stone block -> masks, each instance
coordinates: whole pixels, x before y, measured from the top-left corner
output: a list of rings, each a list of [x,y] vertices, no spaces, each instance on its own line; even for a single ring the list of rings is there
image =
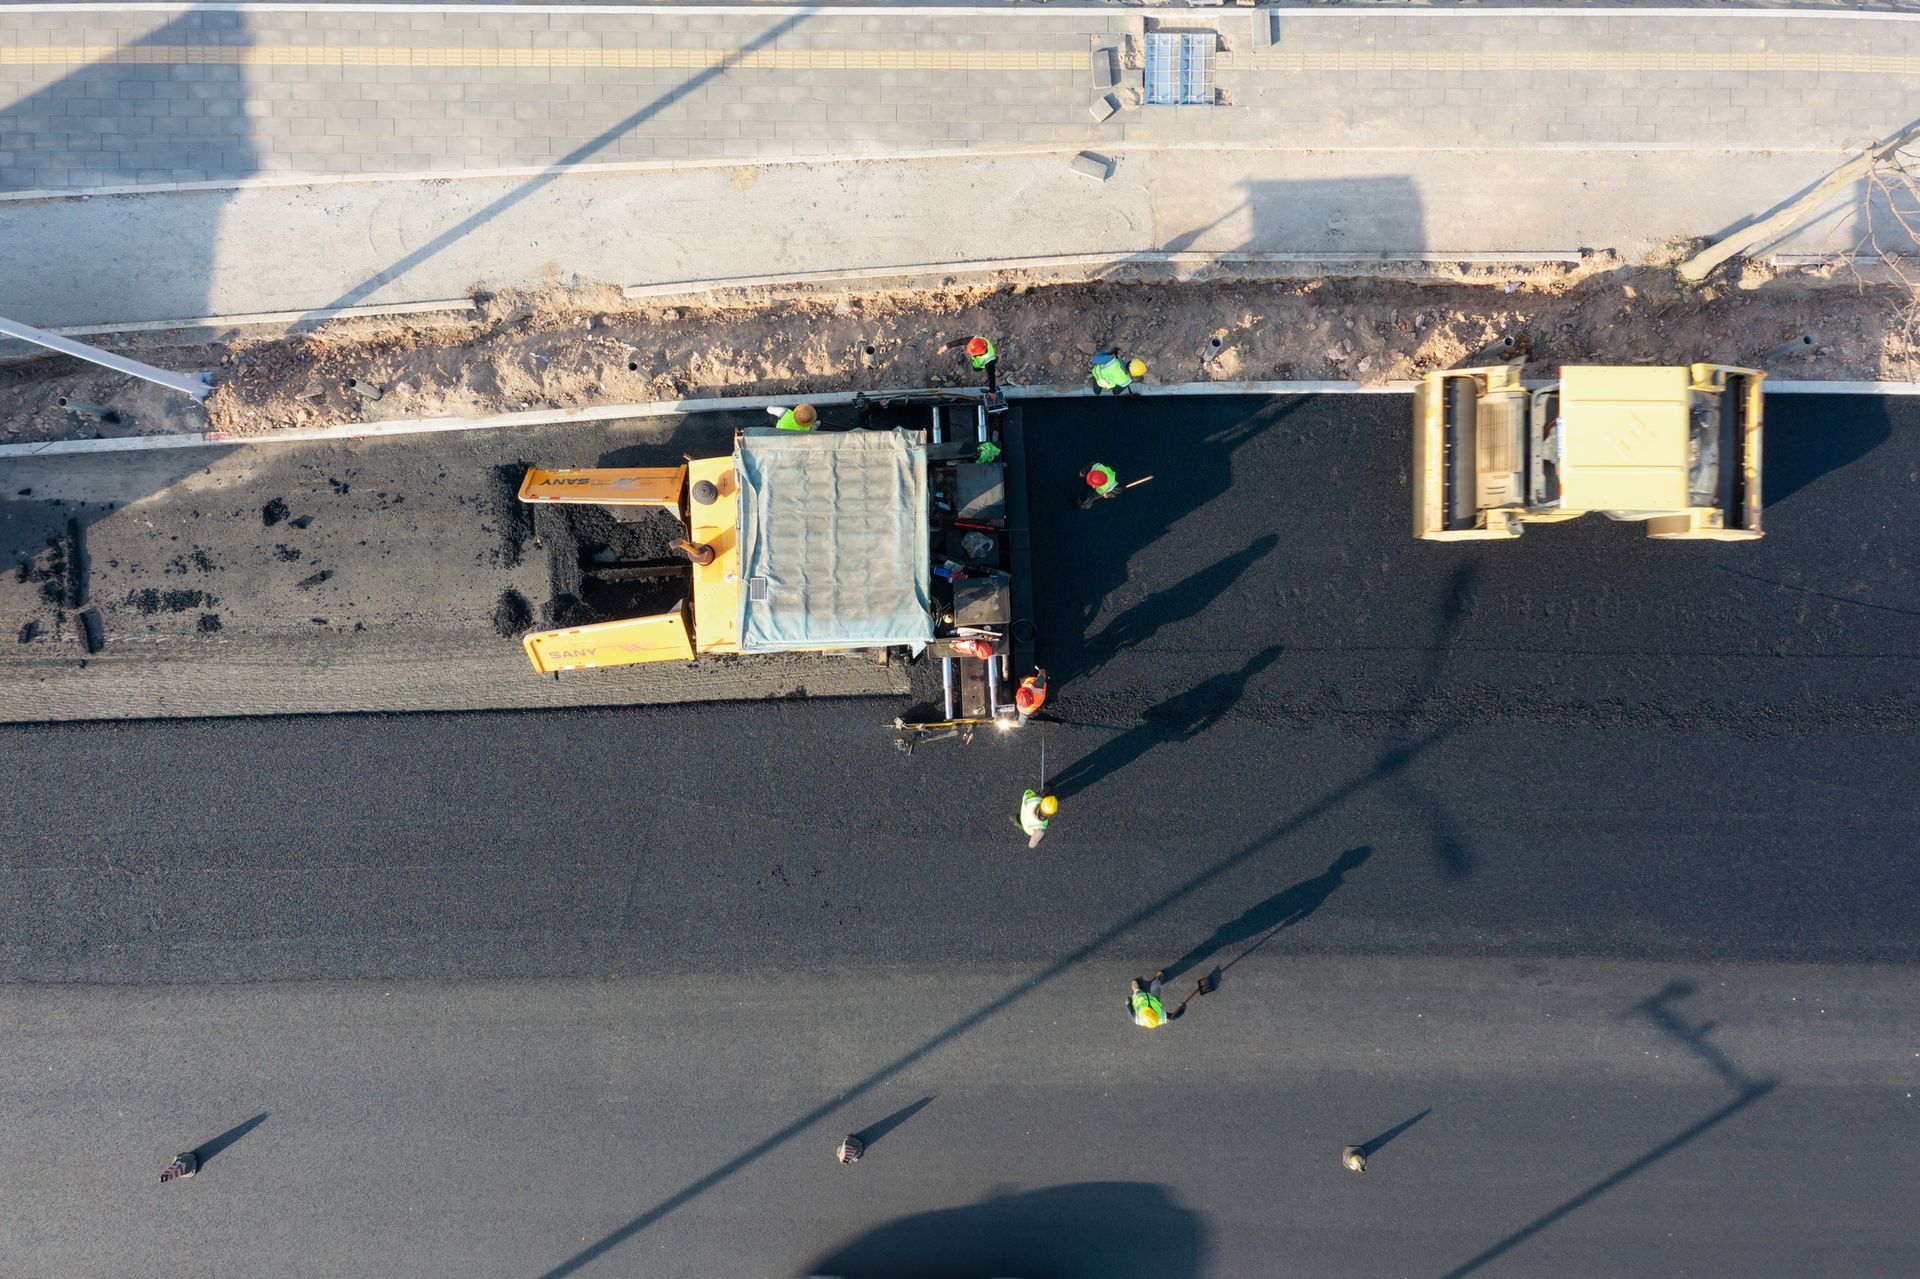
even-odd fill
[[[1092,152],[1082,151],[1070,163],[1070,170],[1103,182],[1111,176],[1115,166],[1114,161],[1109,157]]]

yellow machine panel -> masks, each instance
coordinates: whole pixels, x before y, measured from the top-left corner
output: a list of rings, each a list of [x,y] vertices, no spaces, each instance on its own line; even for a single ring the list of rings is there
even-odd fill
[[[685,607],[673,612],[533,634],[523,640],[525,651],[536,671],[547,673],[569,670],[669,660],[692,660],[694,653]]]
[[[592,468],[531,469],[524,475],[518,498],[526,502],[554,502],[679,508],[687,472],[685,467],[664,468]]]
[[[1569,366],[1562,369],[1559,407],[1562,425],[1559,477],[1562,509],[1569,512],[1676,512],[1688,509],[1689,371],[1686,367],[1628,368]]]
[[[738,533],[738,484],[733,459],[729,456],[692,460],[688,463],[688,485],[692,498],[687,505],[689,541],[710,547],[715,554],[710,564],[695,563],[692,570],[692,614],[695,624],[695,648],[702,653],[739,651],[740,587]],[[718,497],[713,502],[704,504],[698,500],[702,481],[713,485]]]

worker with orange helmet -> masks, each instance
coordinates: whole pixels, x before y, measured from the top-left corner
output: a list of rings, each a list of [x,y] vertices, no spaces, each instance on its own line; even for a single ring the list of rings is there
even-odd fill
[[[1024,791],[1018,813],[1017,822],[1023,833],[1029,836],[1029,848],[1035,848],[1046,833],[1052,817],[1057,813],[1058,799],[1052,794],[1043,794],[1029,788]]]
[[[1136,382],[1146,376],[1148,371],[1146,363],[1136,358],[1123,361],[1115,352],[1100,352],[1093,357],[1090,376],[1096,393],[1109,392],[1116,394],[1138,393]]]
[[[818,421],[817,412],[810,404],[801,403],[791,408],[777,406],[768,408],[768,413],[776,417],[775,428],[785,430],[810,431],[815,429]]]
[[[1164,1025],[1168,1019],[1160,995],[1163,972],[1156,972],[1144,988],[1139,979],[1132,979],[1128,1006],[1131,1018],[1136,1025],[1149,1029],[1158,1028]]]
[[[973,370],[985,373],[987,394],[991,397],[997,394],[997,351],[990,340],[982,336],[974,336],[967,343],[966,352]]]
[[[1021,680],[1015,692],[1015,705],[1019,722],[1024,723],[1044,704],[1048,689],[1046,673],[1043,668],[1036,668],[1035,672]]]

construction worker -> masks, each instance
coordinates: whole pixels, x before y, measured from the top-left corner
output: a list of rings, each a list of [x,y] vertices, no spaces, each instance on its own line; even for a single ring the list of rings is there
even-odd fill
[[[1030,788],[1024,791],[1017,820],[1020,830],[1029,837],[1029,848],[1036,848],[1049,827],[1051,817],[1058,811],[1058,799],[1052,794],[1042,794]]]
[[[813,406],[803,403],[791,408],[770,407],[768,413],[777,417],[776,428],[781,430],[810,431],[815,429],[818,419],[817,413]]]
[[[987,395],[991,397],[997,394],[997,352],[991,340],[981,336],[973,336],[967,344],[966,351],[973,369],[985,374]]]
[[[1137,977],[1132,980],[1128,1008],[1134,1024],[1150,1029],[1160,1027],[1166,1023],[1167,1017],[1160,998],[1161,982],[1164,975],[1162,971],[1154,974],[1145,988]]]
[[[1118,479],[1112,468],[1100,463],[1093,463],[1080,474],[1085,487],[1072,499],[1075,507],[1082,510],[1090,510],[1096,501],[1116,497],[1121,490]]]
[[[1094,355],[1091,370],[1091,377],[1096,394],[1109,391],[1115,394],[1136,393],[1135,380],[1144,378],[1148,371],[1146,364],[1137,358],[1123,362],[1117,354],[1110,352],[1102,352]]]
[[[1047,676],[1043,668],[1036,668],[1035,673],[1022,679],[1015,692],[1015,704],[1019,722],[1023,724],[1044,704],[1047,693]]]

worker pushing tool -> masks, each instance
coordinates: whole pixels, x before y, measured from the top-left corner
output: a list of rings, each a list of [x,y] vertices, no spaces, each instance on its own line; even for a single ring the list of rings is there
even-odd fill
[[[1128,1006],[1133,1023],[1147,1029],[1158,1028],[1166,1023],[1167,1017],[1160,998],[1161,984],[1164,971],[1155,973],[1145,986],[1136,978],[1132,980]]]
[[[1036,668],[1034,673],[1022,679],[1015,693],[1015,705],[1018,721],[1023,724],[1029,719],[1044,705],[1048,689],[1047,676],[1044,668]]]
[[[1137,358],[1124,360],[1114,352],[1100,352],[1093,357],[1090,375],[1096,394],[1107,392],[1115,394],[1138,394],[1136,382],[1147,375],[1147,365]]]
[[[985,374],[987,394],[991,397],[997,394],[997,350],[990,340],[982,336],[973,336],[966,345],[966,352],[972,368]]]

